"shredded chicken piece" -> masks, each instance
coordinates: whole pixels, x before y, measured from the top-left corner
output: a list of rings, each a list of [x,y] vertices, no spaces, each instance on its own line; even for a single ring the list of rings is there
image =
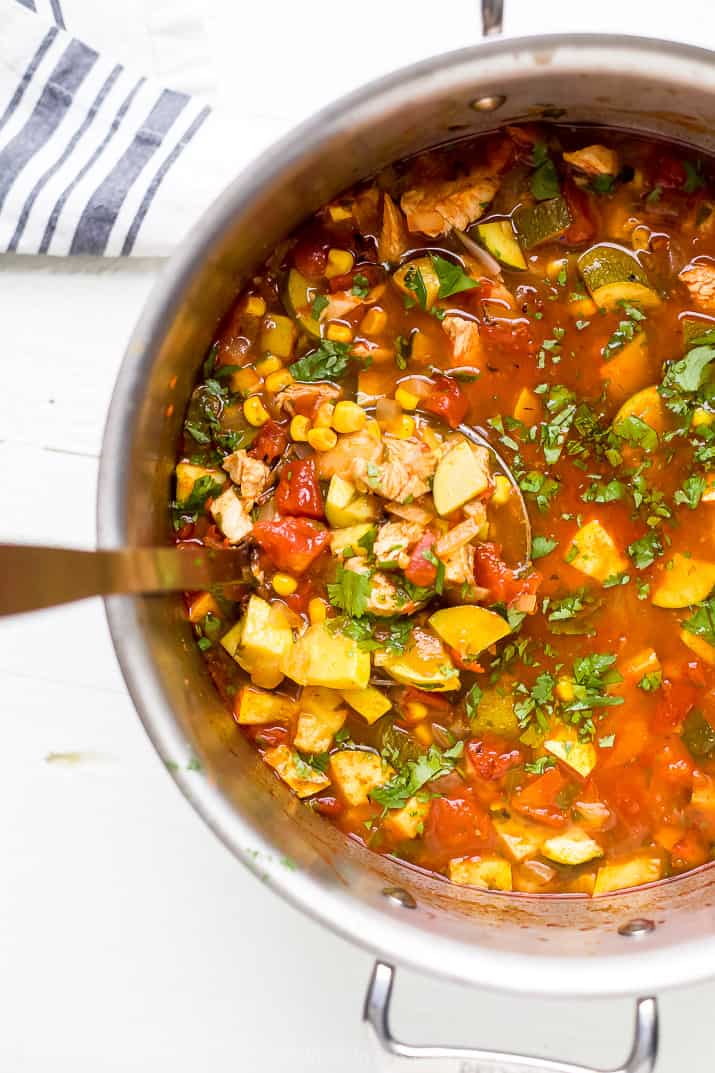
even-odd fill
[[[373,463],[371,467],[365,459],[355,459],[352,463],[352,475],[360,488],[376,492],[381,497],[402,503],[421,497],[429,491],[428,478],[434,474],[438,458],[428,446],[415,438],[403,439],[385,434],[383,441],[385,452],[385,461],[380,465]]]
[[[421,604],[411,600],[405,601],[401,598],[396,585],[388,575],[378,570],[373,570],[370,579],[370,588],[366,608],[367,612],[378,616],[409,615],[418,610]],[[344,568],[355,573],[366,574],[370,572],[370,568],[366,564],[363,559],[356,557],[350,559],[344,564]]]
[[[351,352],[354,357],[362,359],[369,359],[368,364],[371,362],[381,363],[391,360],[394,356],[394,347],[385,346],[371,340],[366,340],[354,344]]]
[[[477,322],[455,314],[449,314],[442,320],[442,328],[451,340],[452,346],[452,359],[454,364],[461,364],[476,365],[482,355],[479,328]]]
[[[312,410],[325,401],[334,401],[342,396],[342,390],[329,384],[294,383],[288,386],[278,393],[275,398],[275,404],[279,412],[285,411],[292,416],[298,413],[308,414]]]
[[[437,556],[443,560],[447,559],[476,538],[480,530],[480,525],[472,518],[468,518],[453,527],[436,542],[434,549]]]
[[[377,463],[382,459],[384,451],[382,442],[376,439],[366,429],[361,431],[341,436],[336,446],[328,451],[319,453],[316,457],[320,479],[328,479],[336,474],[348,480],[360,476],[366,475],[368,465]]]
[[[384,505],[387,512],[412,523],[425,527],[434,519],[434,512],[416,503],[402,504],[395,502],[389,502]]]
[[[373,185],[357,193],[353,205],[353,214],[360,232],[370,232],[376,222],[380,190]]]
[[[475,602],[480,602],[488,596],[488,591],[476,584],[474,572],[474,548],[467,543],[451,555],[443,560],[445,568],[444,580],[446,588],[459,588],[461,601],[468,599]]]
[[[616,151],[599,144],[594,144],[575,151],[571,153],[563,153],[563,160],[588,176],[598,176],[603,175],[614,176],[618,175],[621,169],[620,159]]]
[[[388,462],[399,461],[409,468],[413,475],[422,479],[433,476],[438,459],[432,449],[422,441],[412,437],[406,438],[397,437],[386,433],[383,439]]]
[[[335,291],[328,299],[327,305],[324,306],[320,313],[319,318],[320,321],[329,321],[342,318],[364,303],[364,299],[345,291]]]
[[[231,545],[239,544],[253,529],[253,524],[249,512],[244,503],[236,493],[232,485],[213,501],[210,506],[210,512],[216,523]]]
[[[537,598],[535,594],[523,594],[510,603],[510,608],[527,614],[533,613],[536,607],[537,602]]]
[[[715,264],[696,262],[686,266],[680,272],[678,277],[686,286],[692,298],[699,308],[710,313],[715,313]]]
[[[389,194],[385,192],[383,203],[383,211],[381,231],[378,240],[378,256],[381,261],[392,262],[397,262],[408,247],[409,242],[404,220],[402,213]]]
[[[498,178],[483,168],[476,168],[467,175],[455,180],[433,181],[409,190],[402,195],[400,204],[406,216],[408,229],[436,237],[454,228],[463,230],[476,220],[480,218],[496,194],[499,184]]]
[[[265,463],[252,457],[244,450],[238,450],[225,457],[221,466],[228,474],[232,481],[239,489],[239,493],[246,507],[249,511],[270,482],[270,469]]]
[[[422,536],[424,531],[421,525],[402,521],[400,522],[388,522],[380,527],[373,548],[373,553],[378,562],[395,562],[402,570],[409,564],[410,558],[408,551]]]
[[[462,509],[465,515],[474,521],[478,528],[478,532],[481,532],[488,523],[487,507],[484,501],[476,499],[465,504]],[[489,460],[487,453],[487,465]]]

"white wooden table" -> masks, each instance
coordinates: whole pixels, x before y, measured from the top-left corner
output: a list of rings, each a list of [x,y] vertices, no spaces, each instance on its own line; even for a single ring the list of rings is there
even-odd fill
[[[0,674],[3,739],[0,786],[0,1069],[4,1073],[104,1073],[129,1069],[150,1073],[228,1073],[234,1071],[362,1073],[373,1066],[360,1023],[360,1007],[372,960],[289,909],[231,858],[181,797],[143,734],[115,662],[100,603],[92,602],[0,624]],[[104,417],[127,336],[161,265],[157,262],[128,263],[0,258],[3,391],[0,398],[0,539],[93,546],[97,463]],[[236,102],[237,132],[246,111],[246,155],[334,95],[393,65],[469,42],[476,36],[472,0],[453,0],[442,19],[422,0],[352,5],[275,3],[269,21],[265,6],[226,3],[212,5],[210,20],[224,103]],[[598,1064],[620,1060],[631,1030],[630,1002],[546,1003],[459,989],[403,972],[398,975],[395,1027],[416,1041],[450,1041],[520,1049]],[[663,996],[662,1073],[704,1073],[710,1066],[713,984]],[[626,26],[615,0],[577,12],[567,5],[507,0],[509,30],[621,28],[672,36],[672,11],[632,2]],[[682,23],[679,36],[715,46],[715,18],[706,2],[678,6],[693,16],[692,32]],[[264,62],[271,69],[257,96],[252,83]]]

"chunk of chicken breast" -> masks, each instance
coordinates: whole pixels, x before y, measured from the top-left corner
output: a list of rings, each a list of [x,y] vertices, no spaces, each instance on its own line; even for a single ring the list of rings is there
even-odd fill
[[[678,278],[684,283],[697,306],[708,313],[715,313],[715,264],[696,262],[686,266],[680,271]]]
[[[251,509],[257,499],[268,486],[270,479],[270,469],[265,463],[252,457],[244,450],[238,450],[224,458],[222,466],[236,486],[247,510]]]
[[[382,223],[378,243],[378,256],[381,261],[392,262],[398,261],[407,248],[409,242],[403,214],[388,193],[384,193]]]
[[[295,383],[288,386],[278,393],[275,398],[275,403],[279,412],[285,412],[292,416],[298,413],[308,414],[319,406],[323,401],[334,401],[341,397],[342,393],[341,389],[328,384]]]
[[[210,512],[219,528],[230,544],[234,545],[239,543],[252,532],[253,524],[249,512],[244,503],[237,495],[232,485],[213,501],[210,506]]]
[[[448,314],[442,321],[442,328],[450,339],[452,346],[452,359],[454,364],[461,364],[476,365],[482,355],[480,336],[477,322],[455,314]]]
[[[563,153],[563,160],[578,170],[591,177],[606,175],[613,176],[618,175],[621,169],[620,159],[616,151],[599,144],[594,144],[570,153]]]
[[[439,180],[429,182],[406,191],[402,196],[400,203],[406,217],[408,229],[413,232],[417,231],[435,237],[455,228],[462,230],[481,217],[495,195],[499,186],[499,178],[482,168],[476,168],[467,175],[455,180]]]

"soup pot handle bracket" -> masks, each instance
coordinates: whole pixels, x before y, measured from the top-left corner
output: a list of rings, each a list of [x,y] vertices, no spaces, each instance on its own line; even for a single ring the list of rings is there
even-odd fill
[[[585,1066],[535,1057],[478,1049],[428,1045],[412,1045],[401,1042],[394,1038],[389,1027],[389,1009],[395,971],[391,965],[377,961],[367,990],[363,1018],[370,1036],[381,1054],[404,1060],[398,1063],[397,1068],[404,1068],[408,1059],[417,1060],[420,1073],[606,1073]],[[658,1048],[658,1017],[655,997],[638,998],[636,1005],[635,1028],[631,1051],[624,1063],[608,1073],[651,1073],[655,1065]]]

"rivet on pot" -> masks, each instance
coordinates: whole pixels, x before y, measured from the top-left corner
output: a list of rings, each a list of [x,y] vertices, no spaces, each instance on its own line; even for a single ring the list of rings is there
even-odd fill
[[[470,106],[476,111],[487,112],[495,111],[505,103],[506,99],[505,95],[486,95],[486,96],[478,98],[470,102]]]
[[[383,889],[382,893],[390,900],[394,903],[404,908],[413,909],[417,907],[417,903],[413,896],[407,891],[398,887],[388,887]]]
[[[639,937],[654,931],[656,926],[652,920],[641,918],[637,918],[624,924],[618,928],[618,932],[621,936],[628,937]]]

